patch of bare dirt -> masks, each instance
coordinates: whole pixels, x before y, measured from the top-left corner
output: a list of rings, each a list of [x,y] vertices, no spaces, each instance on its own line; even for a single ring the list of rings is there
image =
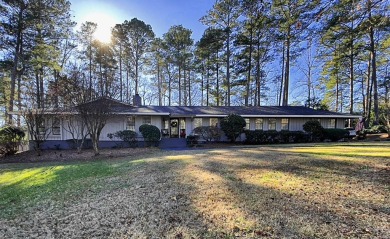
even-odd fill
[[[70,149],[68,150],[43,150],[40,156],[38,156],[36,151],[31,150],[18,153],[14,155],[0,158],[0,163],[21,163],[44,162],[50,162],[81,161],[85,161],[103,159],[133,156],[152,152],[160,150],[156,148],[117,148],[115,149],[100,149],[99,155],[95,155],[94,151],[91,149],[84,149],[79,153],[75,150]]]

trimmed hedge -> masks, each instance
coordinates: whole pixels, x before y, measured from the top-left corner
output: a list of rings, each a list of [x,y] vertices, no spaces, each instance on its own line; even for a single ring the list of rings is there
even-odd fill
[[[198,144],[199,136],[197,135],[188,135],[186,139],[187,144],[189,147],[193,147]]]
[[[332,142],[338,141],[344,138],[348,138],[349,136],[349,131],[344,129],[330,128],[332,129],[323,129],[323,137],[325,140],[329,140],[334,141]]]
[[[137,133],[131,130],[121,130],[123,131],[118,131],[114,133],[110,133],[106,136],[112,140],[114,138],[118,138],[128,144],[129,147],[132,147],[137,146]],[[117,146],[122,147],[121,143]]]
[[[268,144],[289,143],[301,143],[308,142],[308,139],[307,134],[301,131],[275,131],[249,130],[245,130],[246,138],[245,144]]]
[[[217,127],[213,126],[201,126],[195,128],[192,133],[196,135],[198,135],[203,139],[207,141],[219,141],[222,135],[222,130]]]
[[[142,135],[145,140],[146,146],[158,146],[158,144],[161,138],[161,134],[159,128],[153,125],[149,125],[145,124],[139,127],[139,131],[140,131]]]
[[[308,133],[310,134],[310,141],[314,141],[313,142],[317,141],[321,141],[323,140],[324,132],[324,128],[322,127],[320,122],[316,120],[310,120],[303,124],[303,130]]]
[[[225,134],[228,139],[232,142],[235,142],[237,137],[242,133],[244,132],[244,128],[246,125],[245,119],[239,115],[235,114],[229,114],[229,115],[221,120],[220,125],[221,129]]]

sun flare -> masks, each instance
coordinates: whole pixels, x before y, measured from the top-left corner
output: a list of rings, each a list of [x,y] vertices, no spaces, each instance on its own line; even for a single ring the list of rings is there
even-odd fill
[[[106,13],[100,12],[92,12],[86,16],[86,19],[97,24],[97,28],[94,34],[95,39],[105,43],[109,43],[111,40],[111,29],[118,23],[114,17]]]

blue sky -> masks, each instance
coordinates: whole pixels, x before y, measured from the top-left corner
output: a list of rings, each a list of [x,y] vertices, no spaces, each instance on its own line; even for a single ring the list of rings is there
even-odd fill
[[[94,21],[101,25],[113,23],[121,23],[125,20],[130,20],[133,18],[137,18],[152,26],[153,30],[158,37],[167,32],[170,27],[174,25],[181,25],[192,30],[194,40],[199,40],[203,33],[206,27],[199,22],[200,18],[205,15],[208,10],[212,8],[214,0],[110,0],[69,0],[72,4],[71,8],[75,17],[74,20],[79,23],[87,21]]]

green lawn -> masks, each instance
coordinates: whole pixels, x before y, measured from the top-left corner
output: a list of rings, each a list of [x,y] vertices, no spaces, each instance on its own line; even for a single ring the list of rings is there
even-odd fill
[[[316,144],[240,147],[178,151],[159,151],[130,158],[120,158],[87,162],[0,164],[0,238],[24,237],[85,238],[232,238],[236,237],[255,238],[263,237],[284,238],[390,238],[390,142],[366,142],[361,143]]]

